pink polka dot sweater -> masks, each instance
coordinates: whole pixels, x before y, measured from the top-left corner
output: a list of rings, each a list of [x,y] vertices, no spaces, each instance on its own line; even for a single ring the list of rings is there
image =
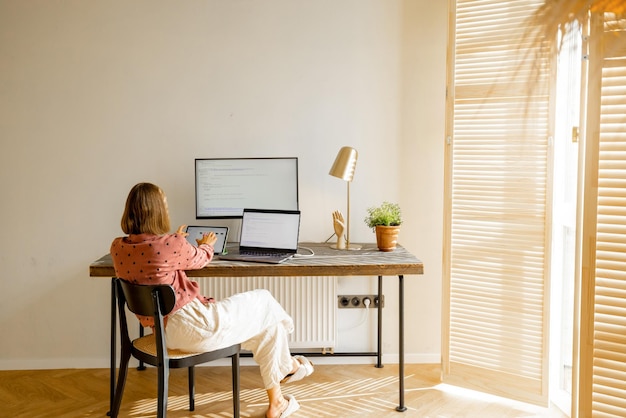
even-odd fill
[[[183,235],[177,234],[156,235],[148,234],[140,234],[116,238],[113,242],[110,250],[114,264],[115,272],[117,277],[133,283],[144,284],[171,284],[176,292],[176,304],[172,313],[196,298],[204,303],[208,303],[208,298],[200,294],[199,285],[187,277],[185,270],[201,269],[212,260],[214,251],[212,246],[204,244],[197,247],[190,244]],[[143,326],[153,326],[153,319],[148,317],[139,317]]]

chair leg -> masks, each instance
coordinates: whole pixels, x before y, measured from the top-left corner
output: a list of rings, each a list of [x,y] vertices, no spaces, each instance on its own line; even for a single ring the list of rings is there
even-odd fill
[[[189,411],[194,411],[195,409],[195,371],[194,366],[190,366],[188,369],[188,374],[189,396]]]
[[[167,413],[168,393],[169,366],[166,361],[165,364],[161,365],[158,369],[158,397],[157,414],[157,418],[165,418]]]
[[[117,418],[120,408],[128,372],[128,367],[131,354],[129,350],[125,350],[123,347],[120,354],[121,355],[118,376],[117,386],[115,390],[113,402],[110,413],[111,418]]]
[[[232,374],[233,396],[233,418],[240,418],[240,362],[239,353],[235,353],[231,358],[232,362]]]

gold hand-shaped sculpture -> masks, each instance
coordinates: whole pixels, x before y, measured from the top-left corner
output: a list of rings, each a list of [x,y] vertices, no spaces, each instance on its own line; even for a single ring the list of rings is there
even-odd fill
[[[345,224],[343,216],[340,211],[334,211],[332,215],[333,219],[333,225],[335,233],[337,237],[336,249],[346,249],[346,240],[344,234],[345,228]]]

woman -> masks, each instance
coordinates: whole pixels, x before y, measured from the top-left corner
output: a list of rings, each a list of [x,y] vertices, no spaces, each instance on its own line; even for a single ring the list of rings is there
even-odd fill
[[[122,231],[128,236],[115,239],[110,247],[117,277],[134,283],[145,284],[171,284],[176,292],[176,303],[166,322],[166,341],[168,348],[189,351],[209,351],[240,343],[243,348],[251,351],[255,360],[260,366],[260,370],[269,401],[266,418],[285,418],[298,409],[299,405],[293,396],[283,396],[280,384],[299,380],[313,372],[313,367],[309,360],[302,356],[291,356],[288,345],[288,334],[293,331],[293,321],[267,290],[262,289],[238,294],[219,302],[201,295],[198,284],[188,279],[184,270],[200,269],[210,262],[214,252],[215,234],[210,233],[197,240],[198,247],[191,245],[185,237],[184,226],[179,227],[176,233],[169,235],[170,223],[166,196],[158,186],[150,183],[139,183],[132,188],[128,196],[121,222]],[[140,317],[143,326],[153,326],[153,318]]]

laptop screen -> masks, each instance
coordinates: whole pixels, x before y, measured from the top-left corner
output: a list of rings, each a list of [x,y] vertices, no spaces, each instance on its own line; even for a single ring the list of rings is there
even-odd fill
[[[244,209],[241,227],[240,247],[249,247],[266,249],[297,250],[299,233],[300,215],[300,211],[261,210],[254,209]]]

